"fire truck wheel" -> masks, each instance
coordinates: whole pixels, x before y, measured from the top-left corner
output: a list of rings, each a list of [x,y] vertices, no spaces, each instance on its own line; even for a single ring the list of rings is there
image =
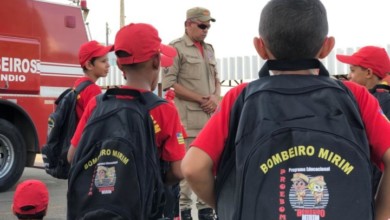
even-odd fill
[[[0,118],[0,192],[6,191],[14,185],[18,181],[22,174],[24,170],[26,159],[26,148],[25,143],[18,129],[9,122]]]

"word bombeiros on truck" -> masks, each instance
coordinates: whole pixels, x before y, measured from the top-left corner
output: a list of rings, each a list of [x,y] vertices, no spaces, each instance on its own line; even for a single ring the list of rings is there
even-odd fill
[[[19,179],[25,167],[30,167],[34,165],[36,154],[40,152],[40,147],[46,142],[47,134],[48,117],[55,107],[54,102],[58,95],[67,88],[71,87],[76,79],[82,76],[82,70],[78,62],[78,52],[80,45],[88,40],[81,7],[53,3],[37,0],[2,0],[0,7],[0,19],[2,23],[0,27],[0,192],[5,191],[14,185]]]

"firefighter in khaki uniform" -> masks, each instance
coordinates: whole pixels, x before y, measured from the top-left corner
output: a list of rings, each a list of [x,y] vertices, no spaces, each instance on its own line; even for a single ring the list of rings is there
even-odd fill
[[[215,22],[215,19],[210,16],[210,11],[204,8],[198,7],[188,9],[185,24],[185,33],[182,37],[171,42],[170,44],[177,49],[178,54],[175,58],[174,63],[169,69],[165,69],[162,79],[162,85],[164,90],[174,87],[176,94],[175,103],[179,111],[180,116],[188,135],[186,142],[187,148],[208,120],[217,107],[220,95],[220,84],[216,67],[216,61],[214,51],[212,45],[204,42],[211,25],[210,22]],[[180,200],[181,215],[183,220],[191,220],[192,191],[186,182],[180,182],[181,191]],[[205,220],[214,219],[213,210],[203,202],[198,199],[197,204],[199,220]]]

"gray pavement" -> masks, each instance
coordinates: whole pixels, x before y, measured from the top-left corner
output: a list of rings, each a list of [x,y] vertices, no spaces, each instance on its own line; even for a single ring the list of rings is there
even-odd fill
[[[43,181],[48,187],[50,196],[48,212],[46,217],[43,219],[48,220],[66,220],[66,200],[67,184],[67,180],[60,180],[52,177],[45,172],[44,169],[36,168],[25,168],[23,174],[18,183],[23,181],[27,179],[37,179]],[[13,220],[17,219],[13,214],[11,210],[11,206],[14,193],[16,185],[10,189],[6,192],[0,193],[0,220]],[[43,167],[41,155],[37,155],[35,166],[39,167]],[[197,212],[194,206],[192,210],[193,219],[198,220],[197,216]]]

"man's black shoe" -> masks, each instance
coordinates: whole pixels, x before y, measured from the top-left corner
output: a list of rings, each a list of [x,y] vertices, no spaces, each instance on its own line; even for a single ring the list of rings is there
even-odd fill
[[[202,209],[198,211],[198,216],[199,220],[214,220],[216,219],[213,209],[209,208],[204,208],[206,209]]]
[[[181,220],[192,220],[191,211],[191,209],[185,209],[181,211]]]

